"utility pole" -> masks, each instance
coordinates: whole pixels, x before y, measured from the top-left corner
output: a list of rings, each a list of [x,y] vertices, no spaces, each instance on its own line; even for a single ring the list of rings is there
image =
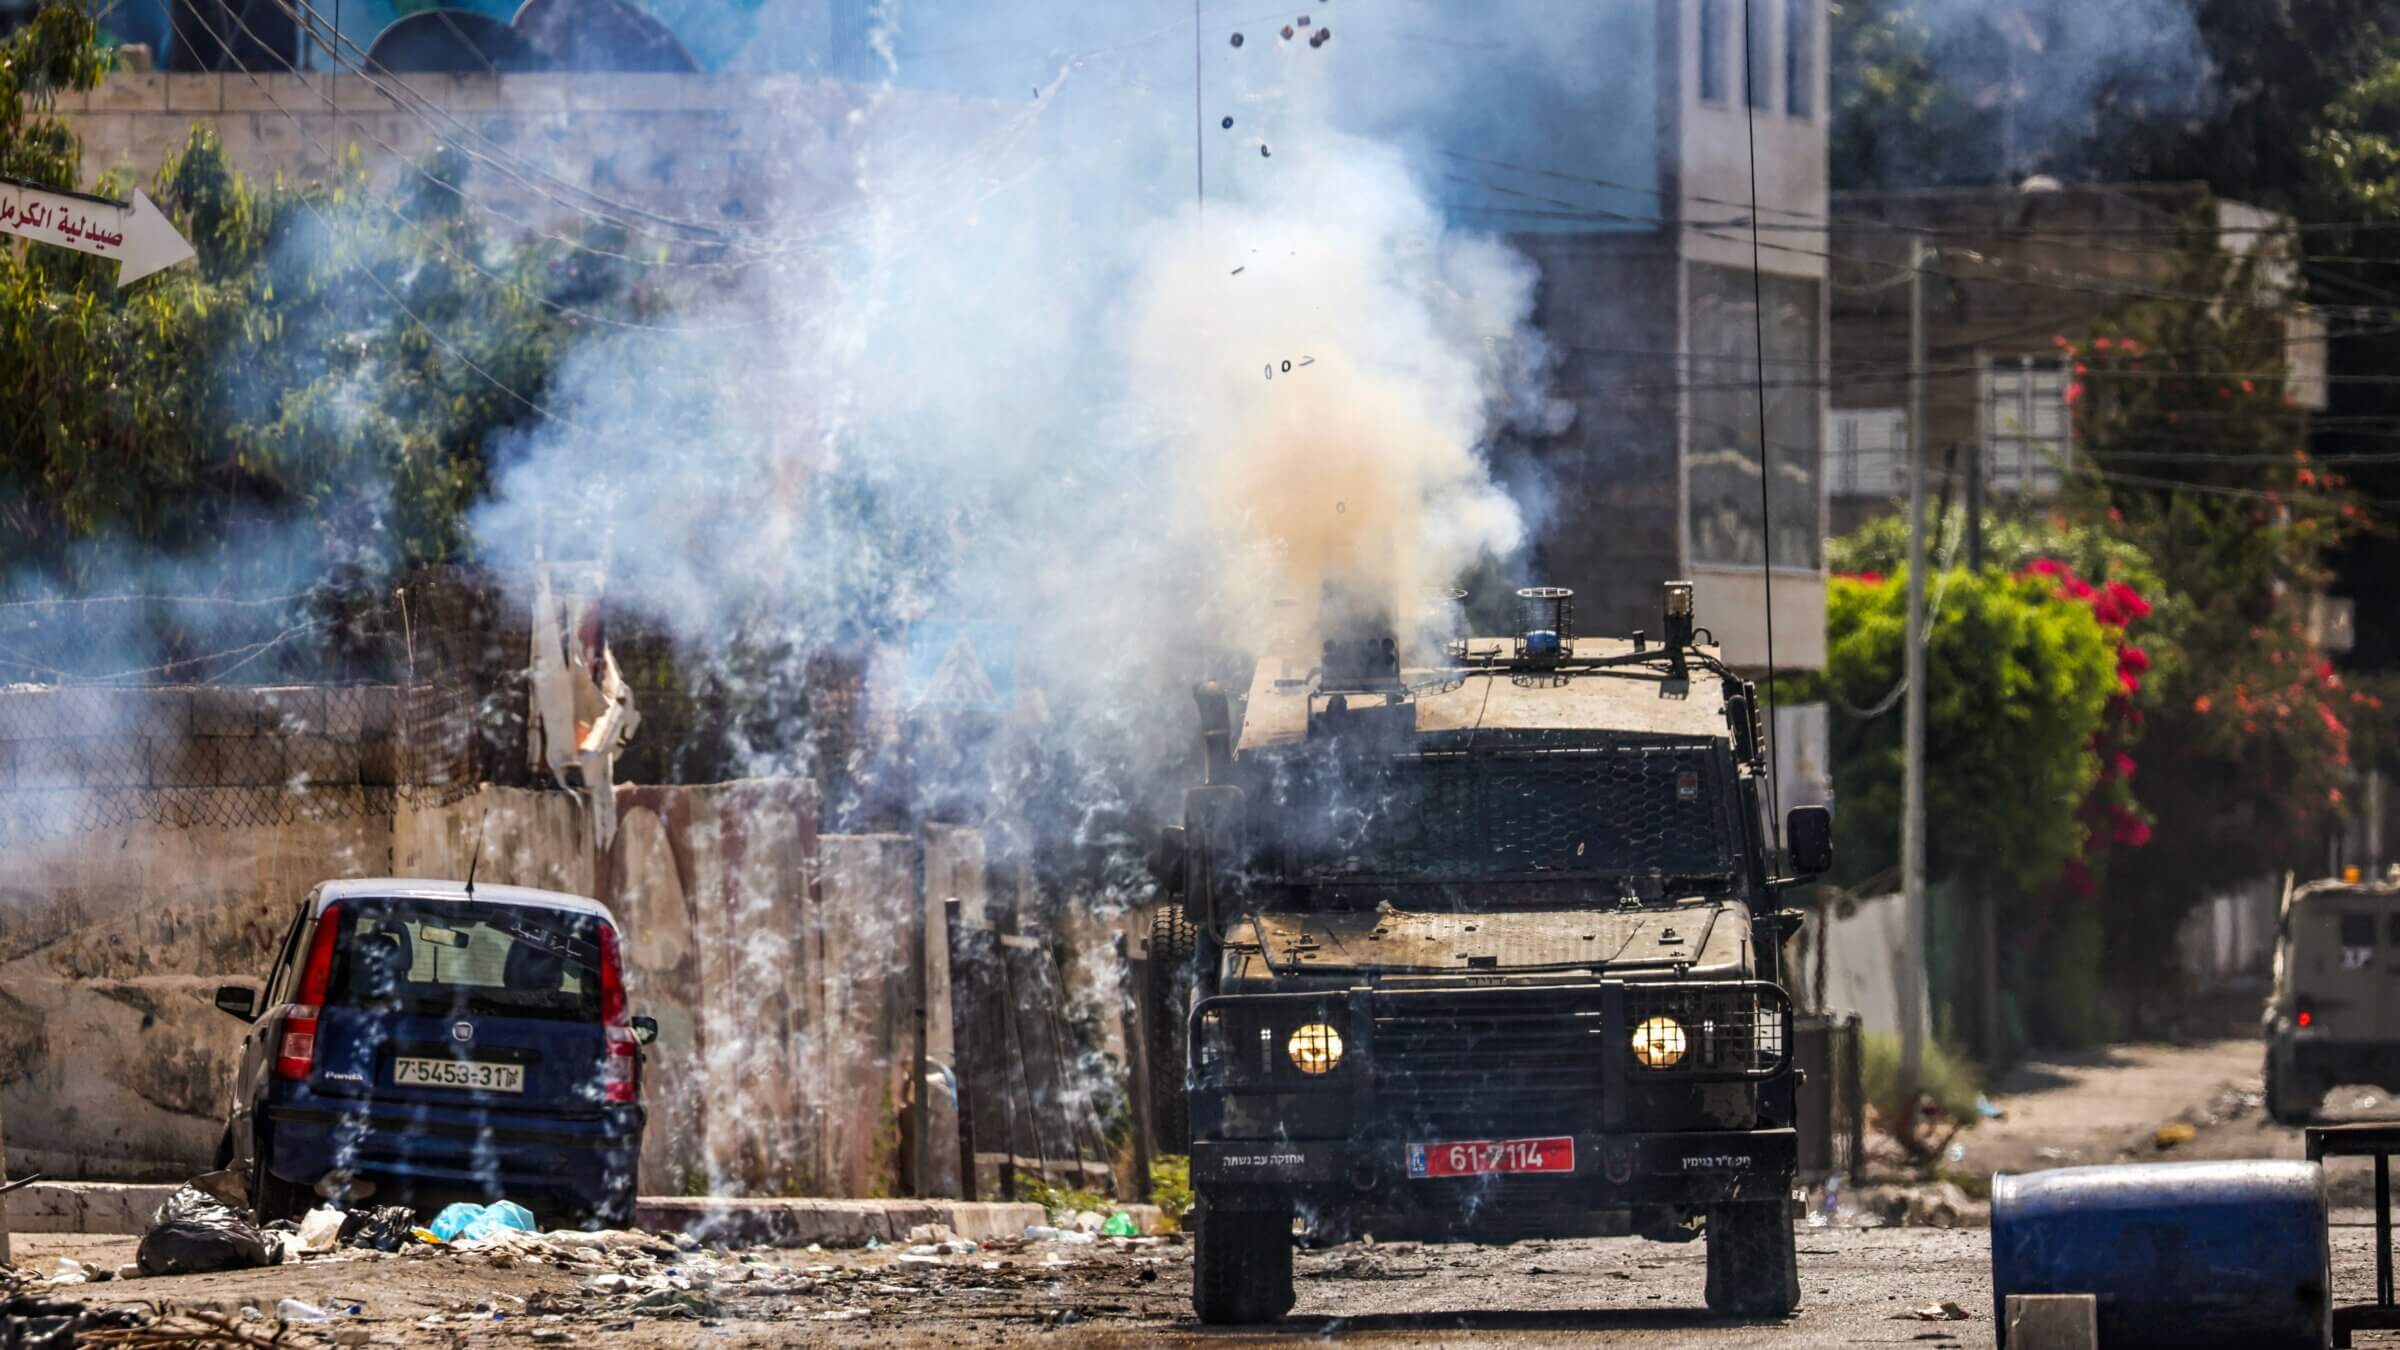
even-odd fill
[[[7,1206],[6,1192],[7,1182],[4,1129],[0,1129],[0,1267],[11,1264],[9,1229],[6,1212]]]
[[[1983,564],[1983,525],[1984,465],[1981,438],[1980,434],[1966,446],[1967,474],[1965,488],[1967,565],[1971,574],[1979,574]]]
[[[1902,948],[1897,973],[1901,1024],[1900,1107],[1903,1134],[1913,1134],[1922,1074],[1925,1023],[1925,828],[1924,799],[1926,566],[1924,480],[1928,465],[1925,405],[1926,355],[1924,277],[1931,253],[1922,235],[1911,239],[1909,293],[1908,452],[1909,456],[1906,626],[1904,634],[1904,786],[1901,858],[1903,898]]]

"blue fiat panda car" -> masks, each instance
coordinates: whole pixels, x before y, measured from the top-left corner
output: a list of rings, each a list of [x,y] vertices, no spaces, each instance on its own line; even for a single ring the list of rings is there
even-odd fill
[[[238,983],[217,990],[216,1006],[248,1023],[219,1162],[245,1171],[260,1222],[298,1216],[319,1201],[386,1192],[519,1201],[550,1222],[630,1225],[644,1117],[641,1095],[643,1048],[656,1034],[655,1021],[628,1013],[619,932],[607,908],[590,898],[527,888],[427,880],[366,879],[323,882],[299,905],[261,989]]]

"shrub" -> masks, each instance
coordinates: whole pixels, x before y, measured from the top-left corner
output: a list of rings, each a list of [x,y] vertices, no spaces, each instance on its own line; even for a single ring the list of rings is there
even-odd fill
[[[1953,1119],[1975,1121],[1980,1088],[1975,1067],[1930,1037],[1925,1042],[1920,1090]],[[1899,1091],[1900,1041],[1897,1034],[1876,1032],[1862,1036],[1862,1080],[1868,1105],[1886,1127],[1901,1118]]]

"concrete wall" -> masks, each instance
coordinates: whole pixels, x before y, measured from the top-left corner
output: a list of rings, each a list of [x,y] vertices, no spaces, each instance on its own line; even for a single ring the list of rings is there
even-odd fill
[[[1902,1025],[1897,975],[1902,944],[1902,906],[1897,894],[1858,901],[1848,915],[1836,917],[1828,936],[1812,918],[1791,947],[1797,994],[1804,1005],[1822,1011],[1858,1014],[1867,1033],[1897,1033]],[[1821,954],[1825,975],[1822,999],[1816,995],[1821,941],[1826,944]]]
[[[247,827],[172,827],[143,822],[61,839],[20,843],[0,854],[0,1110],[7,1120],[8,1170],[64,1176],[157,1177],[198,1171],[214,1157],[242,1026],[213,1007],[212,990],[225,979],[263,977],[297,900],[320,878],[390,871],[393,821],[354,800],[357,809],[320,819]]]
[[[177,1178],[211,1165],[242,1028],[212,1007],[216,984],[263,976],[294,906],[319,879],[364,875],[462,876],[474,858],[479,878],[590,893],[612,906],[628,936],[629,994],[662,1028],[648,1061],[643,1189],[668,1193],[868,1195],[897,1193],[900,1119],[916,1021],[908,916],[916,898],[914,845],[900,835],[818,839],[814,788],[799,781],[749,781],[699,787],[618,787],[619,829],[606,852],[594,851],[590,818],[576,795],[490,787],[447,805],[356,801],[333,817],[251,827],[135,823],[17,847],[0,866],[0,1111],[8,1120],[9,1169],[70,1177]],[[936,1060],[945,1061],[949,1024],[938,904],[955,893],[981,905],[981,836],[937,828],[928,839]],[[955,1117],[936,1114],[933,1176],[955,1175]]]
[[[449,141],[469,152],[473,197],[531,224],[558,221],[599,206],[592,193],[686,221],[756,228],[787,237],[821,225],[825,208],[856,197],[855,116],[874,93],[865,87],[795,75],[551,74],[365,76],[119,73],[93,92],[62,95],[58,109],[84,144],[86,180],[123,168],[146,180],[200,122],[216,129],[231,165],[249,176],[320,177],[337,155],[355,148],[380,182],[406,185],[403,166]],[[990,130],[989,106],[912,92],[876,105],[878,118],[968,139]],[[806,203],[811,220],[774,230],[772,216],[780,203]],[[688,241],[690,233],[659,225],[668,240]]]

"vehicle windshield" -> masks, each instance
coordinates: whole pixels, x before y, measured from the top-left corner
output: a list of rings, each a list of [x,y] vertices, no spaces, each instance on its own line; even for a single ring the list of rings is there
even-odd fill
[[[597,1023],[601,1009],[598,918],[587,914],[518,906],[395,900],[342,901],[328,1005],[440,1016],[468,1013]]]
[[[1733,812],[1720,751],[1707,745],[1661,745],[1635,747],[1411,753],[1368,761],[1306,755],[1266,763],[1253,824],[1267,874],[1286,883],[1372,882],[1597,883],[1613,887],[1622,878],[1719,879],[1735,873]]]

